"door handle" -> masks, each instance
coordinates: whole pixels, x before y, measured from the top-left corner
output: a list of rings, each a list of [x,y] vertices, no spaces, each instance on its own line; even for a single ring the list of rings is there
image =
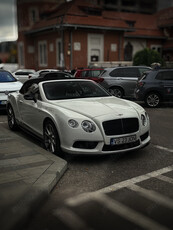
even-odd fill
[[[18,101],[21,103],[23,103],[23,101],[21,100]]]

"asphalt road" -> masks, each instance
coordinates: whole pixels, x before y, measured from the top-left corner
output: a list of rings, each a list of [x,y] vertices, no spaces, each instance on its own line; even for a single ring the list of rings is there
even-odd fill
[[[104,156],[90,156],[66,155],[66,159],[68,162],[68,170],[58,183],[53,190],[47,203],[42,208],[38,214],[32,220],[28,229],[33,229],[38,227],[38,223],[43,221],[48,216],[50,212],[63,204],[64,200],[86,192],[90,192],[97,191],[104,188],[109,188],[114,185],[137,177],[146,175],[148,173],[153,173],[159,170],[173,165],[173,104],[167,104],[155,109],[150,109],[146,108],[150,118],[151,128],[151,144],[145,148],[138,151],[134,151],[123,154],[110,155]],[[40,145],[41,143],[22,132],[19,134]],[[156,183],[151,180],[145,185],[152,190]],[[169,186],[164,189],[164,194],[172,194],[172,187]],[[6,122],[6,115],[1,113],[0,114],[0,122]],[[159,187],[158,181],[157,186]]]

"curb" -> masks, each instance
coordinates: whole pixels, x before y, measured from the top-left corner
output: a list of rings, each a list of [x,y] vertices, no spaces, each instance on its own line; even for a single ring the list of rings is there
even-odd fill
[[[63,175],[67,169],[67,163],[65,160],[58,157],[47,151],[41,147],[19,135],[9,130],[7,123],[2,123],[0,126],[1,133],[0,134],[0,182],[0,229],[4,230],[21,229],[27,222],[31,216],[35,214],[39,208],[48,198],[49,194],[54,187]]]

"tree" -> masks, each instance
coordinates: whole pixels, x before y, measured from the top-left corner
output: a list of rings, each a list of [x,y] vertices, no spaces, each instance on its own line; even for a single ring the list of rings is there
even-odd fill
[[[134,56],[133,61],[133,65],[141,65],[152,66],[150,65],[155,62],[157,63],[161,63],[159,64],[163,65],[163,60],[159,52],[158,52],[154,50],[148,49],[150,48],[146,48],[141,51],[138,51]]]

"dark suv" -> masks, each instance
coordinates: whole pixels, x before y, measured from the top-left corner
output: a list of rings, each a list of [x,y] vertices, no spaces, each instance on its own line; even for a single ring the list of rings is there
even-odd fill
[[[142,78],[137,82],[137,85],[135,91],[135,95],[137,100],[141,101],[145,101],[146,105],[150,107],[155,107],[159,106],[160,102],[163,101],[167,101],[172,100],[173,102],[173,69],[161,69],[157,70],[152,70],[147,72],[143,74]]]

